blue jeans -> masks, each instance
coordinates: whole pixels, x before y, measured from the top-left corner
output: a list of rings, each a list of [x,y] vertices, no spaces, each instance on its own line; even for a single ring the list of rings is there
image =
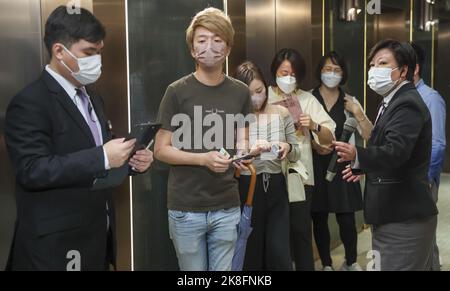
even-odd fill
[[[185,212],[170,210],[168,211],[169,223],[169,232],[177,254],[179,265],[181,271],[230,271],[237,237],[237,226],[240,220],[241,211],[239,207],[216,211],[195,213],[193,212]]]

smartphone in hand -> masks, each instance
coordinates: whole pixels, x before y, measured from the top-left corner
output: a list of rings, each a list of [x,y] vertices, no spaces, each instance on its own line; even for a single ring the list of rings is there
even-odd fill
[[[271,148],[271,153],[275,155],[278,159],[280,159],[282,155],[281,151],[281,147],[277,144],[273,144]]]
[[[249,155],[245,155],[241,157],[233,159],[232,162],[234,163],[238,163],[243,161],[250,160],[254,158],[255,158],[255,156],[250,154]]]

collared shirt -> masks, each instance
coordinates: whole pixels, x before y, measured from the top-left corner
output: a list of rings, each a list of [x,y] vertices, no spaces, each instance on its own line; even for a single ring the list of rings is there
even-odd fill
[[[384,110],[386,110],[389,105],[389,104],[394,96],[399,90],[402,87],[406,84],[410,82],[406,80],[402,82],[397,88],[393,90],[390,94],[383,98]],[[381,106],[378,113],[376,121],[379,118],[383,111],[383,106]]]
[[[61,86],[66,92],[70,98],[74,103],[85,120],[88,122],[87,118],[91,118],[95,121],[100,138],[101,144],[103,144],[103,138],[101,126],[96,113],[95,114],[95,110],[92,110],[91,116],[86,116],[82,103],[79,96],[77,94],[76,90],[77,88],[70,82],[62,76],[53,70],[52,70],[48,64],[45,69]],[[109,170],[110,166],[108,158],[105,151],[103,149],[104,157],[105,170]],[[90,97],[87,93],[85,87],[80,88],[88,97],[90,103]]]
[[[377,122],[383,112],[383,108],[385,112],[385,109],[386,111],[388,107],[395,94],[405,85],[411,82],[405,80],[396,88],[389,94],[385,97],[383,99],[384,106],[380,106],[379,113],[378,111],[376,122]],[[351,167],[354,169],[359,169],[360,167],[359,159],[358,157],[358,153],[356,150],[356,155],[355,160],[352,164]],[[376,123],[375,122],[374,127],[376,126]]]
[[[429,181],[435,181],[438,186],[442,169],[445,155],[446,141],[446,105],[444,99],[438,92],[426,85],[421,78],[416,85],[417,90],[428,108],[430,112],[432,121],[432,149],[429,173]]]

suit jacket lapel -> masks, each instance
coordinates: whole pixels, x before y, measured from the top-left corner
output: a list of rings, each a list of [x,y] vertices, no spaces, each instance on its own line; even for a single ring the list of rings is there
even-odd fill
[[[398,90],[389,103],[384,113],[379,119],[376,125],[373,130],[373,133],[376,133],[371,136],[370,141],[372,144],[376,139],[378,135],[382,130],[385,126],[389,119],[387,119],[388,116],[395,106],[395,103],[401,94],[412,89],[416,89],[413,83],[409,83],[404,85]]]
[[[84,118],[74,103],[63,88],[59,84],[48,72],[44,71],[42,75],[43,80],[47,85],[51,93],[55,96],[58,101],[67,112],[70,117],[74,120],[84,134],[90,141],[93,146],[95,146],[95,141],[93,137],[89,127]]]

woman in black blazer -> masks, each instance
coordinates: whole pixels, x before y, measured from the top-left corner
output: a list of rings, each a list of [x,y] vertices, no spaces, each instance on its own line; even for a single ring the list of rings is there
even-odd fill
[[[430,270],[434,235],[437,223],[437,207],[432,199],[427,176],[430,161],[432,128],[430,114],[412,82],[416,63],[415,53],[410,44],[391,40],[383,40],[372,49],[369,57],[370,67],[368,85],[383,98],[373,130],[366,149],[335,141],[336,150],[341,158],[340,162],[352,161],[353,167],[344,171],[344,179],[356,182],[359,178],[357,174],[366,173],[366,182],[364,207],[366,222],[372,225],[373,236],[372,241],[374,253],[374,268],[382,270]]]

